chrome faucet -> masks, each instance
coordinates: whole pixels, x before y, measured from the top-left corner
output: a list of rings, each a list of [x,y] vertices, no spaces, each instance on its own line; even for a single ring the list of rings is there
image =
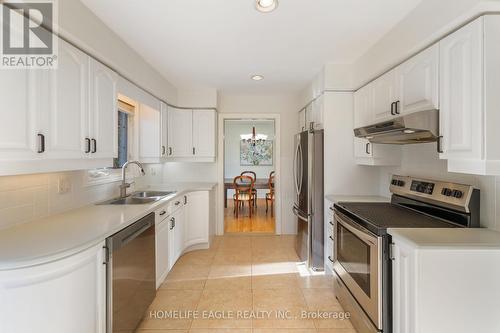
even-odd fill
[[[122,165],[122,182],[120,186],[120,197],[124,199],[127,195],[126,190],[130,187],[132,183],[127,183],[126,180],[126,168],[127,168],[129,164],[135,164],[140,168],[142,176],[143,175],[145,175],[145,172],[141,163],[137,161],[128,161]]]

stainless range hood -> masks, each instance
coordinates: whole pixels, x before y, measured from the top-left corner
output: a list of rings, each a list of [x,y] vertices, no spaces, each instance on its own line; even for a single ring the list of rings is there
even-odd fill
[[[364,127],[354,129],[355,136],[361,138],[367,138],[371,143],[394,144],[410,144],[434,142],[438,141],[439,135],[439,110],[428,110],[414,113],[395,118],[388,121]]]

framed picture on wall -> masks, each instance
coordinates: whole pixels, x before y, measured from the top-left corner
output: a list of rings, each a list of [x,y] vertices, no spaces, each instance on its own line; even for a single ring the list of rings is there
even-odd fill
[[[240,140],[240,166],[273,166],[273,140],[264,140],[255,142],[255,143],[244,140]]]

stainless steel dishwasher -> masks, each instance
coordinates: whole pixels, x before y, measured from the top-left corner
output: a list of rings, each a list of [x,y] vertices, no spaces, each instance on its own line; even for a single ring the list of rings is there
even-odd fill
[[[151,213],[128,227],[106,239],[107,256],[106,260],[107,268],[107,332],[133,333],[141,321],[147,309],[156,295],[155,274],[155,214]]]

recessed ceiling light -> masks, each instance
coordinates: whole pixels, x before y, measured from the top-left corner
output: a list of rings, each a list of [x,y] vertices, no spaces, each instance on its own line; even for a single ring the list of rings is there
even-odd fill
[[[260,75],[254,75],[250,78],[255,81],[259,81],[264,79],[264,76]]]
[[[270,12],[276,9],[278,5],[278,0],[256,0],[256,9],[261,12],[265,13]]]

